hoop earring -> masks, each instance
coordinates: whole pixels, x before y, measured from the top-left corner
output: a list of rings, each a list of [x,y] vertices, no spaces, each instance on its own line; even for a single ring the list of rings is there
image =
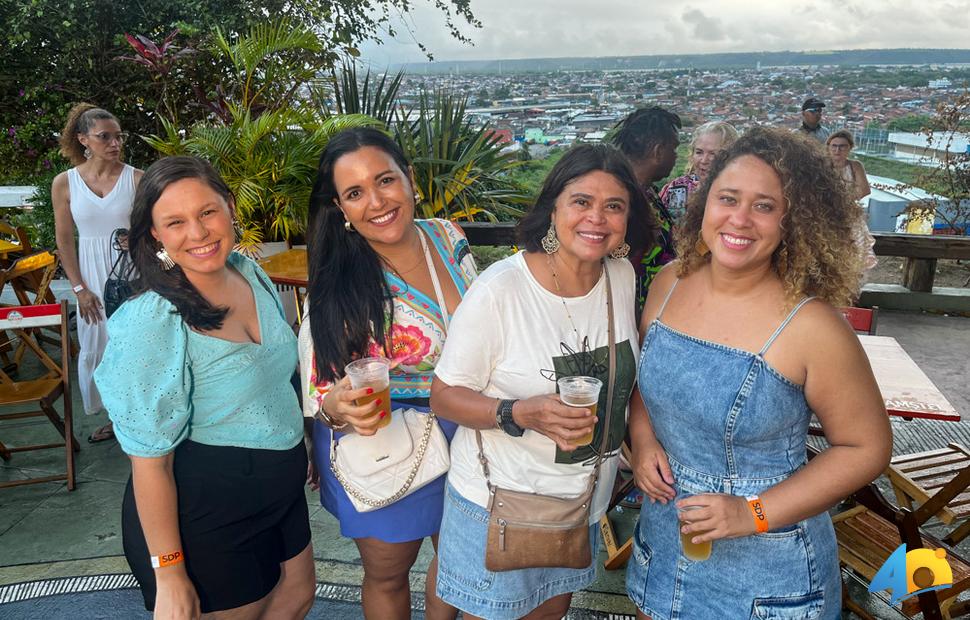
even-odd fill
[[[160,262],[163,270],[167,271],[175,267],[175,263],[167,252],[165,248],[163,247],[156,252],[156,256]]]
[[[703,238],[699,237],[694,247],[695,251],[699,256],[703,257],[710,253],[710,250]]]
[[[345,232],[351,233],[355,232],[355,230],[349,220],[345,220],[344,223]]]
[[[609,254],[610,257],[616,259],[621,259],[625,258],[629,255],[631,248],[629,244],[624,242],[612,250]]]
[[[85,159],[90,160],[93,156],[93,154],[89,147],[85,147],[84,152],[83,150],[83,155]]]
[[[554,223],[550,222],[549,228],[545,236],[541,240],[540,245],[546,253],[550,255],[556,253],[560,248],[560,242],[556,234]]]

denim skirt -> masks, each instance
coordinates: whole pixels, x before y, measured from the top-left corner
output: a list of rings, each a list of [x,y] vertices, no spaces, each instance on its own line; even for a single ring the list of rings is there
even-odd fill
[[[589,567],[580,569],[560,568],[534,568],[497,572],[485,569],[485,553],[489,515],[486,509],[466,499],[449,484],[445,488],[445,499],[438,548],[438,569],[436,593],[444,601],[466,613],[490,620],[513,620],[523,617],[546,601],[558,595],[583,589],[595,579],[595,560],[597,553],[598,529],[595,525],[590,527],[589,532],[593,560]]]

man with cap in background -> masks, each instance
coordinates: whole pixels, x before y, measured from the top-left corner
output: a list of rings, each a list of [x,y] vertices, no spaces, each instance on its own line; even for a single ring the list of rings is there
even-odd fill
[[[795,130],[812,137],[821,144],[825,144],[826,140],[831,133],[831,129],[821,124],[822,110],[825,106],[825,103],[814,97],[809,97],[802,105],[802,125]]]

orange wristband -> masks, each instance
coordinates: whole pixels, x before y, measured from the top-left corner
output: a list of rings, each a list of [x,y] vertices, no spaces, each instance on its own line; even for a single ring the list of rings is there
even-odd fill
[[[176,551],[157,556],[150,556],[152,567],[156,569],[180,563],[184,561],[184,554],[180,551]]]
[[[757,533],[763,533],[769,530],[768,520],[762,500],[755,495],[745,497],[755,522]]]

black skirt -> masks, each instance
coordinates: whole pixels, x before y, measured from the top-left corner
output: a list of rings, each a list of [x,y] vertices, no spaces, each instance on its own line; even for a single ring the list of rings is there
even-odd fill
[[[185,440],[175,451],[173,464],[178,500],[179,526],[187,573],[196,588],[203,613],[235,608],[264,598],[279,581],[281,563],[298,555],[310,542],[309,516],[304,490],[307,468],[307,455],[302,441],[292,449],[283,451],[213,446]],[[155,575],[137,512],[132,483],[129,478],[123,502],[123,544],[126,558],[141,587],[147,610],[154,610],[156,593]]]

